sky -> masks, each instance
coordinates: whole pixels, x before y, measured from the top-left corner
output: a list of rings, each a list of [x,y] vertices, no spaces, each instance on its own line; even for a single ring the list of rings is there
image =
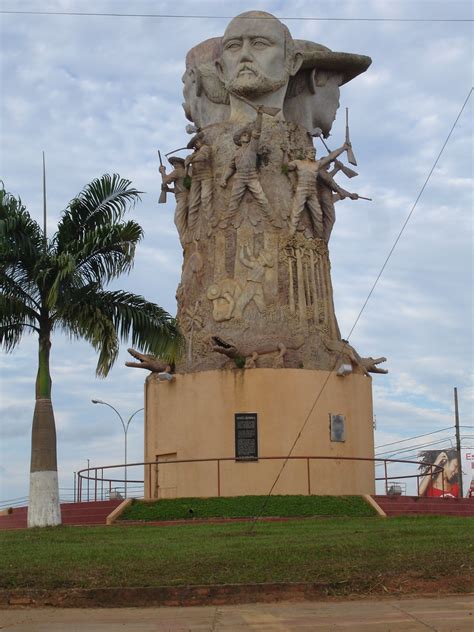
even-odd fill
[[[350,107],[351,139],[360,174],[349,186],[374,201],[340,202],[330,244],[335,305],[342,336],[347,337],[436,160],[473,84],[472,47],[473,3],[469,0],[356,0],[226,1],[80,0],[0,0],[0,34],[2,53],[0,83],[0,176],[7,190],[20,197],[35,220],[42,219],[42,150],[46,154],[48,233],[53,234],[62,211],[84,185],[105,173],[118,173],[143,192],[142,200],[130,214],[145,230],[132,273],[117,280],[113,287],[132,290],[176,314],[175,293],[181,270],[181,250],[173,222],[173,195],[164,206],[156,204],[161,190],[156,149],[166,153],[187,143],[181,81],[186,51],[207,38],[222,35],[229,18],[249,9],[265,10],[283,19],[295,38],[313,40],[334,50],[369,55],[374,61],[367,72],[341,88],[341,106],[329,140],[338,147],[344,140],[344,107]],[[351,342],[361,355],[386,356],[389,375],[373,375],[373,402],[376,421],[375,443],[386,456],[408,446],[413,450],[400,456],[415,456],[414,446],[438,440],[431,448],[449,447],[454,440],[453,386],[458,387],[462,442],[465,447],[473,446],[473,216],[472,212],[473,138],[473,98],[471,94],[446,146],[352,334]],[[126,420],[143,406],[144,371],[125,368],[127,343],[123,344],[118,361],[105,380],[95,378],[96,355],[88,345],[59,333],[54,336],[51,359],[61,495],[65,498],[72,496],[73,473],[85,467],[123,463],[124,436],[118,416],[109,407],[91,404],[93,397],[111,403]],[[25,338],[12,354],[0,354],[0,503],[27,497],[37,344],[33,336]],[[129,462],[143,461],[143,413],[138,412],[131,422],[128,436]],[[7,14],[26,10],[37,11],[152,14],[189,17],[140,17]],[[410,437],[442,430],[419,440],[400,442]]]

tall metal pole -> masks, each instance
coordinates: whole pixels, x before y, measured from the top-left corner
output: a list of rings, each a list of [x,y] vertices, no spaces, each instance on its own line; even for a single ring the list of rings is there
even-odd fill
[[[128,464],[127,457],[127,447],[128,423],[126,429],[124,429],[124,450],[125,476],[124,495],[126,499],[127,497],[128,485],[128,479],[127,462]]]
[[[128,429],[131,421],[136,414],[144,409],[143,407],[137,410],[129,417],[127,422],[125,423],[123,418],[117,409],[112,405],[102,400],[93,399],[91,403],[98,404],[102,404],[107,406],[112,409],[116,413],[120,420],[124,433],[124,456],[125,460],[124,467],[124,492],[125,498],[127,498],[128,482],[127,463],[128,465],[127,445],[127,441]]]
[[[463,498],[464,494],[463,493],[462,466],[461,447],[460,429],[459,422],[459,415],[458,400],[457,387],[454,387],[455,420],[456,444],[458,466],[459,488],[460,497]]]
[[[90,499],[90,477],[89,479],[90,473],[89,474],[90,464],[90,459],[87,459],[87,465],[88,469],[87,476],[87,499],[88,503]]]
[[[132,413],[127,422],[124,426],[125,444],[125,498],[127,498],[127,489],[128,481],[127,464],[128,463],[127,456],[127,447],[128,431],[130,423],[135,415],[139,412],[143,411],[145,408],[141,408]]]
[[[45,153],[43,150],[42,154],[43,164],[43,209],[44,231],[44,241],[46,247],[47,239],[47,218],[46,195],[46,184],[45,161]]]

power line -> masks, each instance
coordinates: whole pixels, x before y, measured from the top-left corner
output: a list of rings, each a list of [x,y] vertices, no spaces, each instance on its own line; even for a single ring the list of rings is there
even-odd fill
[[[452,430],[454,426],[450,426],[439,430],[427,433],[418,435],[397,441],[391,443],[383,444],[379,446],[376,446],[375,449],[379,449],[385,447],[386,447],[413,440],[419,438],[427,436],[448,430]]]
[[[227,20],[232,19],[237,16],[213,15],[195,15],[126,13],[104,12],[76,12],[54,11],[34,11],[0,10],[0,14],[9,15],[31,15],[54,16],[98,17],[154,18],[165,19],[223,19]],[[473,19],[465,18],[349,18],[327,17],[274,16],[281,20],[292,21],[325,21],[348,22],[381,22],[422,23],[443,23],[452,22],[456,23],[473,22]],[[273,16],[241,16],[241,19],[262,20],[273,19]]]
[[[385,260],[379,273],[351,329],[347,338],[348,340],[356,327],[360,318],[376,287],[380,278],[384,271],[413,213],[432,175],[443,152],[470,97],[474,88],[471,87],[458,115],[451,128],[433,165],[415,201],[388,255]]]
[[[447,430],[453,430],[455,426],[451,426],[435,431],[428,433],[418,435],[397,441],[385,444],[378,446],[374,446],[377,451],[378,449],[410,441],[427,436],[438,433],[443,432]],[[460,425],[459,428],[472,428],[472,426],[466,425]],[[389,450],[385,452],[381,454],[384,454],[390,452]]]
[[[388,454],[387,459],[402,453],[407,452],[415,452],[431,446],[449,441],[450,445],[450,448],[454,449],[453,442],[455,441],[455,437],[449,436],[440,439],[422,444],[418,444],[395,450],[393,452],[389,451],[378,453],[376,453],[375,457],[382,457]],[[467,439],[472,438],[472,435],[462,435],[460,440],[464,441]]]
[[[399,233],[365,301],[347,338],[348,340],[356,326],[382,274],[401,237],[408,222],[416,207],[447,144],[458,121],[472,93],[473,88],[471,88],[459,112],[425,181]],[[330,378],[334,372],[338,363],[339,358],[343,355],[341,351],[336,358],[334,365],[324,381],[289,451],[261,507],[259,512],[254,518],[250,531],[252,531],[256,523],[262,514],[275,487],[306,425]]]
[[[451,437],[443,437],[441,439],[421,444],[417,444],[412,446],[408,446],[399,450],[389,451],[374,454],[377,458],[382,457],[382,458],[386,455],[390,455],[385,457],[387,459],[400,454],[407,452],[415,452],[422,449],[441,443],[445,444],[448,440],[450,442],[452,448],[452,441],[455,440]]]

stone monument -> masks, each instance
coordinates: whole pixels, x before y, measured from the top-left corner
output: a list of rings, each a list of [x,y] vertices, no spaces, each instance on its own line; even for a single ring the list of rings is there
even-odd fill
[[[335,219],[335,205],[338,200],[359,198],[335,182],[336,173],[351,177],[358,174],[342,161],[343,154],[356,165],[347,127],[346,139],[339,147],[316,156],[314,137],[328,138],[339,104],[340,87],[367,69],[372,61],[364,55],[336,52],[316,43],[293,39],[287,27],[268,12],[249,11],[231,20],[222,37],[202,41],[187,54],[183,79],[186,117],[194,124],[186,157],[171,156],[172,173],[160,167],[164,189],[176,193],[175,222],[183,249],[182,277],[177,292],[179,326],[185,338],[186,350],[177,362],[175,382],[165,383],[152,374],[147,383],[147,460],[171,460],[234,457],[238,413],[240,433],[248,415],[260,415],[260,456],[285,456],[319,388],[325,388],[324,411],[319,411],[321,428],[327,427],[332,415],[350,417],[354,443],[348,447],[349,439],[333,442],[331,436],[351,436],[351,432],[326,434],[318,455],[373,456],[370,372],[386,373],[377,365],[386,359],[363,357],[341,337],[334,309],[328,244]],[[148,485],[148,496],[216,495],[214,475],[195,468],[182,465],[164,468],[176,485],[165,485],[158,475]],[[223,495],[267,492],[274,467],[262,461],[258,485],[236,484],[228,462],[230,482]],[[282,491],[299,489],[298,475],[290,473]],[[307,455],[315,456],[314,438],[300,444]],[[370,491],[373,482],[365,464],[362,487]],[[279,383],[283,392],[278,411],[271,409]],[[344,493],[339,484],[324,483],[336,493]],[[352,463],[344,476],[352,476],[358,465]]]

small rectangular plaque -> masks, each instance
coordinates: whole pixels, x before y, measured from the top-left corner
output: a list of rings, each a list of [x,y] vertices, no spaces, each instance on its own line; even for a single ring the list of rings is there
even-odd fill
[[[235,413],[235,459],[245,459],[247,460],[258,459],[258,443],[257,420],[257,413]]]
[[[341,414],[330,414],[330,438],[332,442],[345,442],[345,416]]]

